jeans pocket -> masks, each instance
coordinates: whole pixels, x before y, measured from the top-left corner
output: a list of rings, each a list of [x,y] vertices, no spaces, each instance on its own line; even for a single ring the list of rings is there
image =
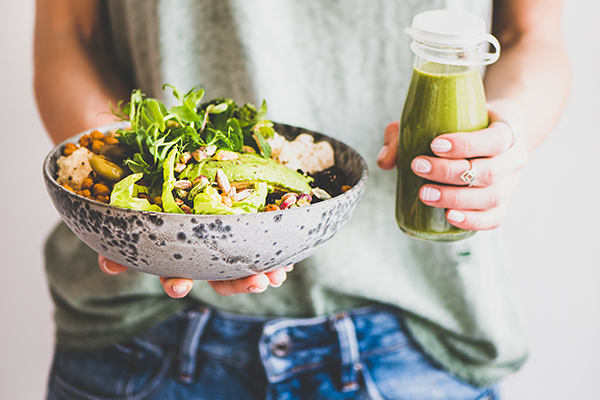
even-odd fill
[[[156,344],[139,339],[135,339],[125,343],[90,352],[73,352],[57,349],[49,381],[49,399],[60,399],[69,400],[73,399],[106,400],[142,400],[157,390],[163,382],[171,363],[172,356],[166,351]]]

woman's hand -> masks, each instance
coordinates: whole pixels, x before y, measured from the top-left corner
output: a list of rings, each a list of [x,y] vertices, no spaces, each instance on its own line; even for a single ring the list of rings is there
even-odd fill
[[[466,230],[485,230],[497,228],[505,217],[510,198],[519,181],[520,171],[527,159],[527,151],[523,142],[513,131],[512,127],[501,120],[500,116],[490,111],[490,124],[488,128],[473,132],[461,132],[440,135],[432,141],[431,148],[436,157],[422,155],[412,160],[411,167],[415,174],[432,182],[421,187],[418,195],[425,205],[447,209],[446,218],[453,225]],[[396,152],[398,140],[398,121],[387,125],[384,136],[384,146],[377,160],[379,167],[386,170],[391,169],[396,165]],[[460,176],[468,170],[474,170],[474,178],[470,186]]]
[[[246,278],[223,281],[208,281],[209,284],[218,294],[226,296],[243,293],[259,293],[264,292],[269,286],[278,287],[287,279],[287,273],[293,269],[293,265],[288,266],[268,273],[254,275]],[[170,278],[160,277],[160,280],[166,293],[173,298],[183,298],[189,293],[193,286],[193,280],[178,278]],[[99,255],[98,260],[99,265],[103,272],[109,275],[117,275],[126,271],[128,268]]]

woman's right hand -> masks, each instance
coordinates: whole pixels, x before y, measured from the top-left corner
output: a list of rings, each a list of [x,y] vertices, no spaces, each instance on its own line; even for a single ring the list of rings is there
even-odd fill
[[[243,293],[262,293],[269,287],[279,287],[287,279],[287,273],[293,270],[293,264],[267,273],[258,274],[248,277],[239,279],[219,281],[208,281],[209,285],[220,295],[226,296]],[[182,298],[188,295],[194,284],[194,281],[189,279],[177,278],[159,277],[160,280],[167,295],[173,298]],[[109,275],[118,275],[128,270],[128,268],[113,261],[99,254],[98,261],[99,265],[102,271]]]

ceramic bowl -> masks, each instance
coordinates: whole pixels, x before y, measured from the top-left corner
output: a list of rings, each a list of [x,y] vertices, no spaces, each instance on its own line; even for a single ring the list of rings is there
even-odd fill
[[[62,219],[79,238],[96,252],[122,265],[154,275],[205,280],[222,280],[240,278],[273,270],[300,261],[315,252],[340,230],[351,216],[364,191],[367,178],[367,167],[365,161],[355,150],[332,138],[319,133],[288,125],[276,124],[276,131],[291,140],[301,133],[308,133],[315,137],[315,141],[327,140],[335,151],[335,164],[347,173],[352,189],[331,199],[300,208],[253,214],[233,215],[196,215],[161,213],[118,208],[83,197],[65,189],[56,182],[57,170],[56,162],[67,142],[77,143],[80,136],[92,131],[84,132],[62,143],[52,150],[44,161],[43,174],[48,193]],[[105,133],[120,126],[111,125],[97,129]]]

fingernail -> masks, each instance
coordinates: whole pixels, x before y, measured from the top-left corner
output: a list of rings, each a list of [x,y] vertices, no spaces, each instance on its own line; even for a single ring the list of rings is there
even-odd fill
[[[187,286],[183,285],[185,286],[177,285],[173,285],[172,288],[175,293],[180,294],[185,293],[187,290]]]
[[[260,293],[264,292],[267,288],[268,287],[263,288],[259,288],[255,286],[250,286],[248,289],[249,292],[254,293]]]
[[[450,151],[452,148],[452,143],[449,141],[445,139],[436,139],[431,143],[430,147],[434,152],[443,153]]]
[[[429,161],[425,159],[417,158],[415,161],[414,168],[413,168],[415,172],[420,173],[428,173],[430,172],[432,167],[430,162]]]
[[[389,146],[385,145],[381,148],[381,149],[377,157],[377,161],[381,161],[386,158],[387,155],[389,151]]]
[[[284,266],[284,270],[287,272],[289,272],[293,270],[294,269],[294,265],[289,265],[285,267]]]
[[[421,196],[422,200],[427,201],[438,201],[441,197],[441,193],[439,190],[432,187],[424,187],[421,192]]]
[[[466,217],[464,213],[454,210],[450,210],[447,215],[447,218],[449,221],[456,222],[460,223],[464,221]]]
[[[103,260],[102,265],[102,267],[105,272],[106,273],[110,275],[116,275],[120,272],[119,271],[111,270],[108,266],[108,264],[106,260]]]
[[[282,285],[282,281],[281,283],[277,284],[270,283],[270,286],[274,288],[277,288],[281,286]]]

